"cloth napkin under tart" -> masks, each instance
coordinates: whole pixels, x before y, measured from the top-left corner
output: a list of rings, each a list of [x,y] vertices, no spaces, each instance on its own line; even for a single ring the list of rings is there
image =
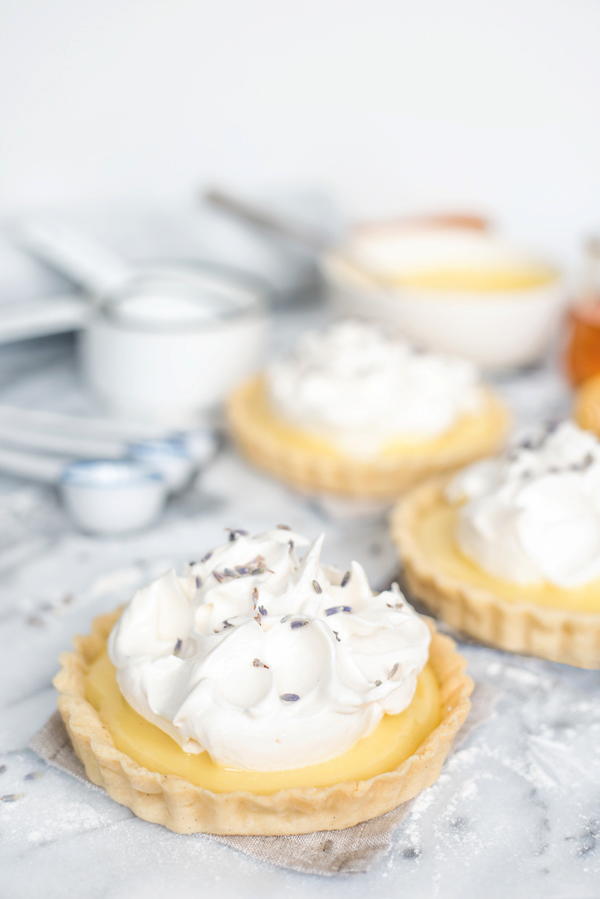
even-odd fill
[[[249,856],[282,867],[306,873],[325,875],[366,872],[384,855],[391,849],[393,832],[406,813],[410,803],[406,803],[388,813],[347,829],[286,836],[220,836],[208,834],[201,835],[201,839],[210,839],[238,850]],[[87,778],[84,768],[75,753],[59,713],[55,712],[32,738],[28,746],[52,766],[67,773],[99,790]],[[192,834],[189,839],[197,838]]]

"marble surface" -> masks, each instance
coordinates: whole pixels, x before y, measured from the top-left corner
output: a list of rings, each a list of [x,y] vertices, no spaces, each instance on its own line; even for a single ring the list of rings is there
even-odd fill
[[[87,629],[91,617],[128,597],[136,585],[171,564],[186,561],[223,536],[224,526],[263,527],[282,520],[311,535],[327,530],[329,559],[344,566],[350,556],[364,563],[375,586],[389,582],[397,567],[383,521],[348,518],[307,501],[250,470],[227,448],[188,494],[173,505],[157,529],[119,541],[91,539],[74,531],[49,489],[0,478],[0,721],[0,895],[12,899],[79,897],[115,899],[209,896],[218,899],[279,895],[353,899],[360,896],[460,899],[522,899],[592,899],[600,894],[600,674],[510,655],[469,643],[461,644],[477,684],[472,716],[438,782],[414,801],[396,833],[392,852],[367,874],[324,878],[296,874],[256,862],[207,838],[178,836],[142,821],[101,793],[47,767],[24,747],[55,706],[51,683],[59,653],[77,632]],[[0,355],[0,401],[75,410],[86,406],[77,386],[70,341],[53,339],[3,349]],[[524,421],[560,414],[567,406],[561,380],[549,369],[522,374],[499,385]],[[299,327],[297,318],[279,325],[286,333]]]

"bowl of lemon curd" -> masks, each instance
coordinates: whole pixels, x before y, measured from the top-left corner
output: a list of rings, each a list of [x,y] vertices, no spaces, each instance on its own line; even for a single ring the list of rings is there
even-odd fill
[[[343,248],[329,253],[324,262],[332,302],[337,312],[375,319],[401,332],[406,338],[430,350],[460,355],[487,369],[498,370],[511,369],[535,363],[544,354],[556,332],[566,301],[559,272],[553,265],[480,228],[381,224],[356,228]],[[362,272],[371,272],[374,278],[362,278]]]

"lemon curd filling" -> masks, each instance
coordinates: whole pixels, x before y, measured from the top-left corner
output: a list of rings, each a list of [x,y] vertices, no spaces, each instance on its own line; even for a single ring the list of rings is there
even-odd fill
[[[526,290],[547,285],[556,279],[556,274],[552,269],[542,266],[507,266],[495,268],[490,267],[482,268],[438,268],[409,272],[392,276],[386,279],[390,284],[424,289],[483,292],[492,292]]]
[[[215,763],[207,753],[193,754],[184,752],[172,738],[138,714],[124,699],[117,684],[114,668],[105,649],[91,665],[86,676],[86,698],[94,706],[111,735],[116,747],[148,770],[178,776],[195,785],[216,792],[247,791],[264,795],[295,787],[324,787],[347,781],[364,780],[396,768],[411,755],[440,722],[440,699],[438,683],[431,668],[428,664],[420,674],[412,703],[399,715],[385,715],[373,733],[359,741],[347,752],[326,762],[292,770],[269,772],[242,770],[223,767]]]
[[[548,582],[530,585],[522,585],[497,578],[487,573],[462,553],[457,544],[455,537],[460,506],[439,502],[424,511],[415,523],[415,537],[420,548],[426,555],[435,560],[436,566],[444,573],[455,580],[481,588],[509,602],[527,602],[547,607],[586,612],[600,612],[600,579],[576,588],[563,588]]]
[[[388,442],[380,451],[379,458],[392,458],[399,455],[419,458],[424,451],[435,453],[471,445],[486,437],[489,427],[489,419],[486,413],[491,411],[491,400],[486,396],[476,413],[462,416],[448,429],[436,436],[424,438],[420,436],[402,435]],[[263,378],[259,376],[251,380],[243,389],[245,393],[243,398],[245,407],[251,411],[254,422],[261,430],[269,430],[282,444],[331,457],[338,457],[347,455],[331,442],[317,434],[306,431],[286,422],[272,407]]]

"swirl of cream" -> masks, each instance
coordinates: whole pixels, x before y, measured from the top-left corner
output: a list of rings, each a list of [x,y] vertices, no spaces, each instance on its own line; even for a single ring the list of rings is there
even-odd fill
[[[600,577],[600,443],[595,436],[567,421],[556,427],[539,429],[498,457],[469,466],[453,478],[446,489],[448,500],[462,503],[459,510],[456,538],[463,553],[492,575],[521,584],[548,582],[563,588],[579,587]]]
[[[418,676],[428,659],[429,631],[422,619],[409,606],[396,586],[374,596],[361,566],[354,562],[345,574],[320,563],[322,537],[315,541],[302,560],[296,550],[307,545],[306,539],[286,529],[278,528],[253,537],[242,531],[231,531],[231,540],[209,553],[180,578],[172,570],[136,593],[110,634],[109,649],[121,693],[135,710],[174,738],[187,753],[207,751],[218,764],[239,769],[282,770],[312,765],[340,755],[373,730],[384,714],[398,714],[412,702]]]
[[[419,351],[403,341],[384,333],[373,325],[356,320],[347,320],[334,324],[323,332],[305,334],[292,354],[273,363],[267,370],[266,379],[268,394],[274,408],[283,419],[298,427],[321,436],[348,454],[360,457],[376,454],[393,440],[415,440],[436,437],[451,427],[459,417],[477,411],[482,395],[481,383],[475,368],[464,360]]]

